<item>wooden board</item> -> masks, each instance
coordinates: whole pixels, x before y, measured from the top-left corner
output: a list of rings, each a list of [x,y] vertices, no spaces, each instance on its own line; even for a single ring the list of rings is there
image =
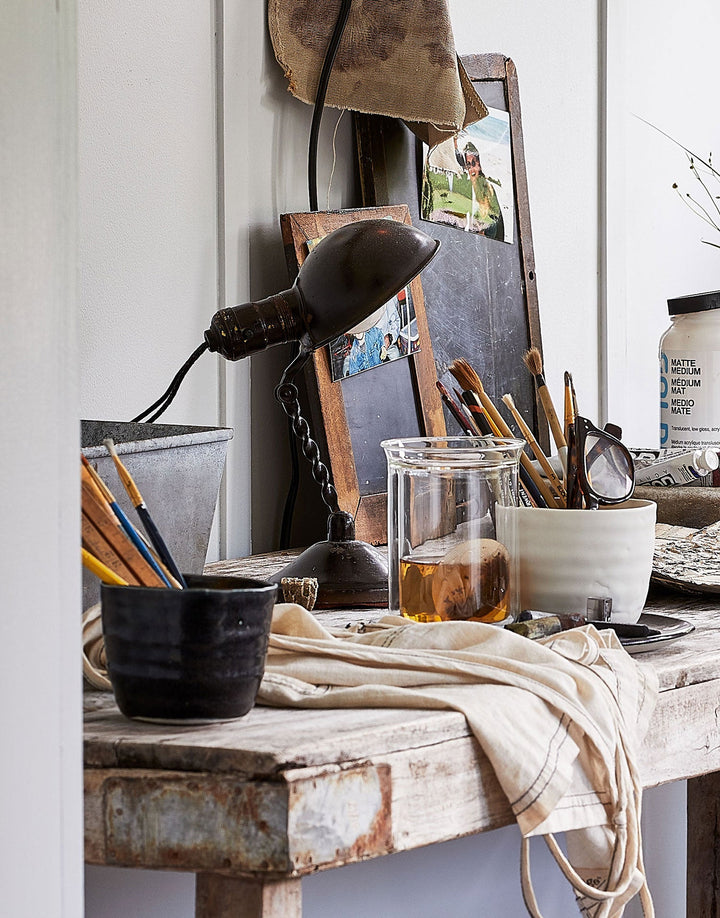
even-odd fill
[[[491,768],[461,714],[449,711],[363,710],[303,711],[257,707],[239,723],[182,729],[132,723],[111,710],[89,714],[85,726],[86,860],[96,863],[219,872],[235,875],[278,875],[293,876],[495,828],[512,823],[512,813]],[[720,728],[715,717],[718,679],[662,692],[639,758],[644,786],[696,776],[720,768]]]

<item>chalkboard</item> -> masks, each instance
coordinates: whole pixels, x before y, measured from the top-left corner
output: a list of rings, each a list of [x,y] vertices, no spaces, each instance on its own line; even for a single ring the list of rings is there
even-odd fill
[[[361,498],[385,492],[387,483],[387,466],[384,452],[380,446],[380,440],[397,436],[414,437],[425,435],[425,423],[419,412],[416,399],[412,397],[413,389],[412,367],[409,359],[401,359],[371,371],[342,380],[343,395],[352,449],[358,475],[358,490]]]
[[[307,381],[312,417],[312,434],[320,446],[323,459],[329,467],[341,509],[354,514],[357,538],[378,545],[387,541],[387,476],[385,455],[380,446],[381,440],[399,437],[442,436],[446,433],[442,405],[436,386],[436,373],[431,340],[425,313],[421,278],[415,278],[408,287],[417,329],[417,351],[355,374],[334,379],[329,345],[315,351]],[[348,223],[366,219],[388,218],[411,223],[408,206],[400,205],[337,211],[283,214],[281,226],[287,261],[291,276],[295,275],[315,240]]]
[[[479,95],[489,108],[508,113],[513,189],[513,212],[509,215],[512,244],[421,218],[421,200],[424,163],[422,146],[406,126],[396,119],[356,114],[355,121],[363,204],[368,205],[407,203],[414,224],[443,243],[437,256],[423,273],[425,307],[438,377],[450,388],[456,384],[446,368],[455,358],[464,357],[478,372],[489,395],[514,427],[499,399],[509,392],[546,452],[549,447],[548,428],[538,402],[532,378],[521,358],[532,345],[542,351],[517,76],[513,62],[500,54],[463,57],[462,62]],[[447,418],[448,430],[456,431],[454,421]]]

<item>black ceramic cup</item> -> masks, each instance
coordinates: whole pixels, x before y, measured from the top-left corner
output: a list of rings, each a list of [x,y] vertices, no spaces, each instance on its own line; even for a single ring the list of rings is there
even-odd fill
[[[108,673],[119,709],[127,718],[187,724],[229,720],[244,716],[252,708],[263,675],[273,607],[277,594],[277,585],[238,577],[186,575],[188,589],[101,585],[102,618]]]

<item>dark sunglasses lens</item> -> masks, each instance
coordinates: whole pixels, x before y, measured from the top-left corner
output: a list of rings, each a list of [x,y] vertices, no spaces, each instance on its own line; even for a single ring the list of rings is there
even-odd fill
[[[621,446],[603,436],[590,432],[586,437],[584,454],[585,474],[590,487],[600,500],[618,501],[629,495],[633,486],[633,471],[630,457]]]

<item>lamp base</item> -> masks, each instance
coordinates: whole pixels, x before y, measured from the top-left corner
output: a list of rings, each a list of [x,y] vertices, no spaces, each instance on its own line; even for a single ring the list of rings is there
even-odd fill
[[[354,521],[351,515],[343,511],[337,511],[330,514],[328,521],[328,538],[309,547],[271,579],[279,583],[284,577],[301,578],[316,578],[318,582],[318,592],[315,608],[322,609],[360,607],[386,607],[388,603],[388,565],[381,553],[365,542],[355,539]]]

